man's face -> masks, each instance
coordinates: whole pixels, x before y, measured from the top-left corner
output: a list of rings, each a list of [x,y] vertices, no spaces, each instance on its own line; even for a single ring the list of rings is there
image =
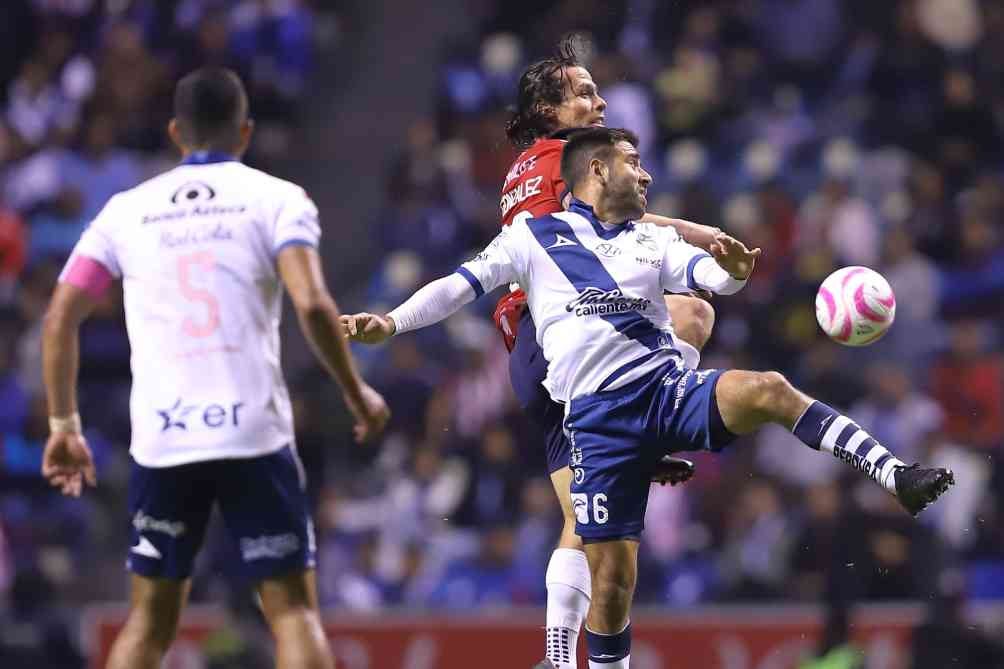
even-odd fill
[[[586,69],[577,66],[565,68],[564,73],[564,98],[561,104],[554,109],[559,129],[592,126],[605,126],[605,121],[604,111],[606,107],[606,101],[598,95],[598,90],[589,73]]]
[[[622,141],[615,145],[614,154],[607,163],[608,171],[606,194],[609,203],[608,208],[615,211],[626,220],[637,220],[644,215],[647,205],[647,189],[652,180],[651,175],[642,168],[638,151],[628,141]]]

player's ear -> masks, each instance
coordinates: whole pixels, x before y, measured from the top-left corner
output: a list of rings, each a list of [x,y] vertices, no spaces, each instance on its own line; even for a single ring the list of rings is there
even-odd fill
[[[238,151],[238,155],[243,155],[246,151],[250,143],[254,129],[254,121],[251,119],[247,119],[243,121],[240,130],[240,146]]]
[[[167,128],[168,135],[172,142],[184,153],[184,147],[182,139],[182,134],[178,122],[176,118],[172,118],[169,122]]]
[[[600,181],[601,184],[606,184],[609,176],[609,169],[605,162],[598,158],[594,158],[590,161],[589,172]]]

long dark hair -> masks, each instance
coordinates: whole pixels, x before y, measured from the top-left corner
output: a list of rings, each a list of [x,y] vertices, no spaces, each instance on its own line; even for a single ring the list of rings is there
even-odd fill
[[[546,136],[558,128],[554,114],[548,107],[559,106],[564,98],[564,72],[566,68],[580,65],[577,53],[578,37],[573,34],[567,36],[560,41],[553,56],[536,62],[529,66],[519,79],[517,104],[504,128],[510,143],[519,148],[526,148],[538,139]]]

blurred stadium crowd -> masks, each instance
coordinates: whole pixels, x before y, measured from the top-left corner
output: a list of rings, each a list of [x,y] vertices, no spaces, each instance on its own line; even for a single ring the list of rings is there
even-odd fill
[[[1004,41],[1004,5],[990,0],[618,0],[513,0],[491,3],[480,38],[443,53],[437,112],[415,123],[388,173],[386,200],[373,206],[374,232],[384,253],[355,293],[336,291],[343,309],[389,310],[424,281],[450,271],[498,230],[498,188],[513,158],[501,131],[520,71],[572,29],[590,37],[587,64],[608,103],[607,122],[640,134],[653,211],[718,226],[765,251],[751,284],[740,295],[714,301],[718,321],[702,365],[782,370],[797,385],[847,411],[901,458],[950,465],[960,484],[917,523],[837,462],[807,450],[782,430],[765,430],[717,456],[698,456],[698,476],[684,487],[653,488],[641,556],[640,603],[680,607],[704,602],[925,598],[940,602],[1004,598],[1004,358],[1000,355],[1004,304]],[[47,422],[40,382],[39,322],[62,259],[108,196],[171,164],[163,139],[173,80],[205,61],[232,65],[248,80],[259,131],[251,164],[265,166],[287,146],[311,63],[311,14],[303,2],[121,2],[120,13],[99,9],[99,2],[6,2],[0,12],[0,33],[32,26],[31,40],[0,38],[0,440],[0,620],[30,622],[58,636],[85,601],[121,598],[128,520],[122,517],[127,461],[128,348],[117,297],[85,326],[82,342],[81,411],[99,464],[102,486],[79,501],[59,498],[37,477]],[[443,324],[356,355],[395,413],[388,434],[377,449],[352,446],[333,386],[316,369],[292,370],[300,449],[308,465],[317,510],[321,596],[325,606],[366,612],[390,605],[459,609],[544,602],[544,569],[560,523],[537,432],[519,413],[509,389],[506,352],[490,323],[491,299]],[[898,296],[897,324],[881,342],[864,349],[844,349],[826,340],[814,322],[814,290],[829,271],[858,263],[884,272]],[[195,583],[194,600],[229,592],[227,548],[213,537]],[[47,652],[78,653],[65,636]]]

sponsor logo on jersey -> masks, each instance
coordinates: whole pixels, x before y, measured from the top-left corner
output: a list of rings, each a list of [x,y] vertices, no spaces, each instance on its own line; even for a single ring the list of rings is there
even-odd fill
[[[191,244],[218,241],[230,241],[233,237],[233,230],[222,223],[216,223],[188,227],[180,230],[172,229],[162,229],[160,236],[160,246],[167,248],[175,248]]]
[[[186,525],[182,522],[157,519],[143,513],[140,509],[136,513],[132,521],[133,526],[137,532],[157,532],[169,535],[173,538],[177,538],[186,532]]]
[[[173,429],[178,429],[186,431],[191,427],[203,426],[212,429],[216,429],[226,426],[239,427],[239,409],[244,406],[244,402],[236,402],[226,405],[216,403],[202,404],[185,404],[180,396],[170,408],[157,410],[157,414],[162,421],[161,432],[166,432]]]
[[[257,537],[245,537],[240,539],[240,546],[243,559],[247,562],[264,559],[281,559],[298,551],[300,547],[300,540],[295,534],[287,533],[278,535],[265,535]]]
[[[191,208],[151,214],[144,214],[141,220],[142,224],[164,223],[177,221],[192,217],[215,216],[221,216],[241,214],[247,211],[247,205],[196,205]]]
[[[658,250],[655,238],[649,233],[640,231],[636,233],[635,240],[637,244],[653,252],[657,252]]]
[[[183,184],[171,195],[170,202],[176,204],[188,202],[205,201],[211,200],[215,198],[216,194],[214,189],[206,183],[198,181],[194,181]]]
[[[596,253],[605,257],[610,258],[616,257],[622,253],[622,250],[617,246],[608,242],[605,242],[600,244],[594,249]]]
[[[661,270],[663,262],[661,258],[656,258],[641,256],[636,256],[635,259],[636,263],[658,270]]]
[[[603,315],[647,310],[652,301],[647,298],[626,296],[620,288],[607,291],[592,286],[582,291],[577,298],[566,305],[566,311],[572,312],[577,316]]]
[[[531,197],[541,193],[542,176],[535,176],[519,183],[510,191],[505,193],[501,199],[500,204],[501,214],[504,217],[516,206]]]

